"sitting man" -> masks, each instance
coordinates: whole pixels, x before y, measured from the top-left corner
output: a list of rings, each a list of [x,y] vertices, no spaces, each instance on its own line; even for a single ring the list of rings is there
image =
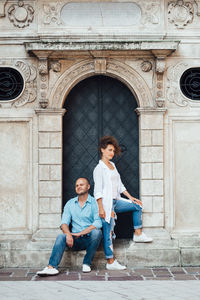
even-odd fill
[[[58,269],[57,269],[62,257],[65,250],[66,246],[76,251],[82,250],[86,250],[86,254],[83,260],[82,271],[85,272],[91,272],[91,264],[102,237],[102,233],[101,230],[102,224],[101,220],[99,216],[98,207],[96,201],[93,197],[88,194],[90,188],[90,184],[86,178],[80,178],[76,180],[75,189],[78,196],[74,198],[69,200],[65,205],[62,217],[61,226],[63,233],[58,235],[55,242],[49,261],[49,265],[42,270],[37,272],[37,275],[42,276],[55,275],[59,273]],[[70,222],[72,225],[72,232],[70,232],[69,227]]]

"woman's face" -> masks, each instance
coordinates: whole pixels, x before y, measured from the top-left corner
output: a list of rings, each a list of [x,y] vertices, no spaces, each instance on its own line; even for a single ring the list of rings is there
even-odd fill
[[[113,145],[109,144],[105,149],[101,148],[102,158],[109,160],[110,160],[114,157],[115,153],[115,147]]]

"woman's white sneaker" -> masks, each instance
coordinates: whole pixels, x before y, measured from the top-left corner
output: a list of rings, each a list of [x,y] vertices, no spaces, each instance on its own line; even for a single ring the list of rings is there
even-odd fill
[[[109,270],[125,270],[126,268],[126,266],[124,266],[120,264],[119,264],[117,260],[114,260],[114,262],[110,264],[107,263],[106,265],[106,269]]]
[[[60,272],[56,269],[54,268],[50,268],[46,267],[41,271],[38,271],[36,274],[40,276],[47,276],[56,275]]]
[[[137,243],[146,243],[151,242],[154,240],[150,237],[146,236],[146,234],[142,232],[142,234],[140,235],[135,235],[134,233],[134,236],[133,241]]]

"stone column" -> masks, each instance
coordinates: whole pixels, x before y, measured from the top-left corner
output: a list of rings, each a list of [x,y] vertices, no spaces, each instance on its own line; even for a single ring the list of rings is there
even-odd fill
[[[62,117],[65,112],[65,109],[38,109],[36,112],[38,116],[38,168],[39,172],[38,176],[39,180],[38,186],[39,190],[39,213],[39,230],[34,237],[48,237],[48,235],[52,236],[52,232],[59,228],[59,224],[61,219],[62,201]]]
[[[163,125],[163,121],[166,108],[155,108],[149,109],[141,108],[137,108],[136,111],[139,115],[140,131],[140,196],[143,202],[143,227],[164,227],[164,187],[163,189],[164,181],[163,172],[164,162],[163,151],[164,153],[163,142],[164,130]]]

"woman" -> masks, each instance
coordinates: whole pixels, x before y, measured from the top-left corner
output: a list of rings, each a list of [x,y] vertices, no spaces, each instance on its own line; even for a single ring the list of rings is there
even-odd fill
[[[100,139],[99,151],[101,155],[101,159],[98,164],[95,168],[93,173],[94,179],[94,196],[97,201],[99,209],[99,215],[102,219],[103,228],[104,244],[104,250],[107,261],[106,268],[109,270],[122,270],[127,268],[120,264],[114,259],[112,243],[112,231],[114,227],[114,213],[133,211],[134,237],[134,242],[152,242],[152,238],[146,236],[142,231],[142,202],[131,195],[127,191],[122,182],[119,174],[116,168],[114,163],[111,161],[115,154],[118,155],[120,152],[120,148],[115,138],[111,136],[106,136]],[[122,193],[129,199],[121,198],[120,194]]]

